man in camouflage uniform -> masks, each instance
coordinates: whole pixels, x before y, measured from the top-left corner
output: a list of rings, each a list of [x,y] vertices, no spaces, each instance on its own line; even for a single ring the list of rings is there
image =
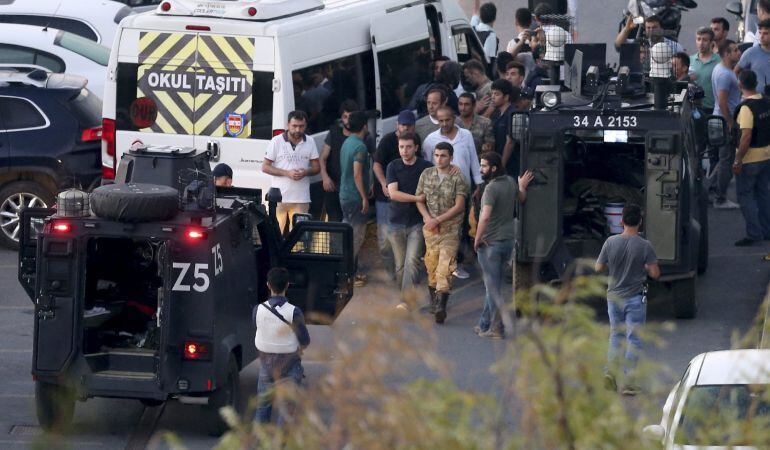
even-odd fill
[[[424,170],[421,174],[415,194],[417,196],[424,196],[425,201],[416,203],[424,222],[423,231],[426,247],[424,258],[428,275],[429,290],[431,295],[431,304],[435,312],[435,323],[443,323],[446,317],[446,308],[451,290],[452,274],[456,267],[456,258],[460,240],[460,229],[462,225],[462,215],[465,210],[465,201],[469,194],[469,185],[462,173],[453,173],[451,163],[454,151],[452,145],[447,142],[438,142],[433,152],[435,166]]]
[[[466,92],[460,95],[458,99],[458,106],[460,114],[455,124],[462,128],[468,129],[472,134],[478,157],[483,153],[494,149],[494,137],[492,130],[490,119],[475,113],[476,98],[471,94]]]

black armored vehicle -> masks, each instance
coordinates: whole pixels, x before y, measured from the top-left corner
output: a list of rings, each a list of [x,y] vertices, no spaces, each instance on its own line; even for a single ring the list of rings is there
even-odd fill
[[[123,155],[115,184],[102,186],[89,195],[74,190],[59,194],[56,210],[24,210],[19,260],[19,280],[35,305],[35,318],[32,374],[36,382],[36,403],[39,422],[46,430],[66,427],[72,417],[75,400],[96,397],[134,398],[149,406],[172,400],[204,406],[209,417],[209,432],[217,435],[226,429],[217,412],[221,406],[239,406],[239,371],[256,358],[251,308],[268,297],[265,274],[272,266],[288,267],[291,277],[288,298],[305,312],[309,323],[331,323],[353,296],[352,232],[348,224],[298,221],[287,238],[281,237],[275,218],[261,205],[261,191],[241,188],[214,188],[207,154],[179,148],[137,148]],[[267,194],[272,209],[279,198],[271,197]]]
[[[692,85],[671,80],[671,53],[667,61],[655,54],[652,66],[642,71],[638,44],[622,49],[620,69],[605,65],[605,44],[568,44],[560,56],[570,63],[563,67],[564,81],[559,83],[562,61],[551,61],[550,79],[557,82],[538,86],[532,108],[513,117],[514,139],[520,143],[521,168],[533,170],[535,177],[528,189],[528,197],[519,214],[518,233],[521,244],[517,257],[521,264],[536,263],[532,273],[543,281],[560,280],[569,276],[576,260],[583,258],[591,267],[608,235],[621,232],[620,213],[625,204],[634,203],[643,207],[644,215],[641,232],[654,246],[662,271],[661,279],[650,286],[654,298],[671,299],[675,317],[692,319],[697,311],[695,277],[706,270],[708,259],[708,194],[703,185],[702,161],[706,150],[724,144],[726,128],[723,118],[705,115],[697,106],[703,91]],[[647,54],[660,49],[658,45],[647,49]]]

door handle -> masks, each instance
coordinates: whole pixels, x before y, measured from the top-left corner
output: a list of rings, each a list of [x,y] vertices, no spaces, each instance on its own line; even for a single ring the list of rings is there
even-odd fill
[[[213,161],[219,161],[220,157],[220,149],[219,142],[217,141],[208,141],[207,144],[207,151],[210,153],[212,162]]]

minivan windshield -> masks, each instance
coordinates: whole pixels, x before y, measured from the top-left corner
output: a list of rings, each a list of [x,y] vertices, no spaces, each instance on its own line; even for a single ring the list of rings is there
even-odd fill
[[[106,67],[109,60],[109,48],[83,37],[63,31],[59,31],[54,41],[54,44],[71,51],[99,64]]]

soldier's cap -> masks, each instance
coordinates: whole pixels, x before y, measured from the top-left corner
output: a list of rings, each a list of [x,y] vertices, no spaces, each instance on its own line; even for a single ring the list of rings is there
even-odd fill
[[[221,164],[216,165],[212,171],[212,175],[216,178],[222,177],[226,177],[233,178],[233,171],[230,166],[224,163],[219,163]]]
[[[417,122],[414,113],[410,110],[404,110],[399,113],[397,120],[397,123],[403,125],[413,125]]]

